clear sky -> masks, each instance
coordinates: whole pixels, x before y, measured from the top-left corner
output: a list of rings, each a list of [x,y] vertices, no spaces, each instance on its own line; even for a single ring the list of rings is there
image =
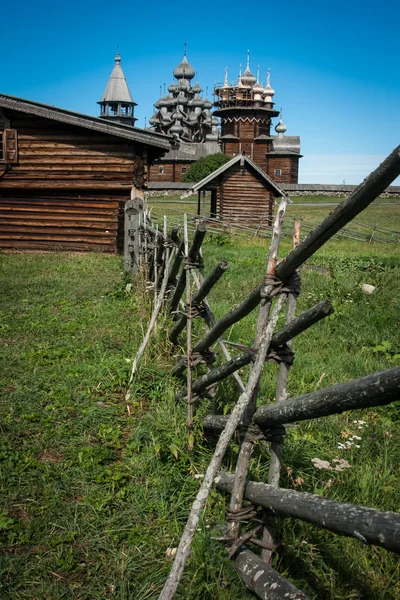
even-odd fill
[[[259,64],[263,83],[266,70],[271,67],[271,83],[275,91],[276,108],[283,108],[283,119],[288,128],[287,135],[300,135],[303,157],[300,168],[300,182],[329,183],[358,183],[400,143],[400,48],[399,39],[400,3],[392,0],[382,0],[378,3],[370,0],[302,1],[288,0],[282,3],[260,1],[244,2],[221,0],[217,3],[165,2],[116,2],[73,0],[66,2],[20,0],[18,4],[8,1],[3,4],[1,12],[3,58],[0,73],[0,92],[97,116],[98,104],[113,66],[117,45],[122,57],[122,66],[136,106],[137,126],[142,127],[153,111],[153,103],[159,98],[159,85],[171,83],[173,69],[181,60],[185,41],[189,61],[197,71],[200,85],[211,93],[214,83],[223,79],[225,66],[229,67],[229,80],[237,77],[240,62],[245,66],[247,49],[251,50],[251,68],[254,73]]]

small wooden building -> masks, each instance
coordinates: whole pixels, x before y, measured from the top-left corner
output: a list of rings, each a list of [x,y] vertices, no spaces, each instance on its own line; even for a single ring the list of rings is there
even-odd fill
[[[5,95],[0,96],[0,248],[38,250],[97,250],[113,252],[123,249],[123,210],[125,202],[135,196],[142,196],[146,185],[149,165],[170,150],[172,138],[116,122],[109,121]]]
[[[210,217],[217,218],[224,221],[251,222],[259,224],[262,220],[264,224],[272,224],[274,202],[275,198],[286,195],[283,189],[274,181],[256,164],[244,154],[237,156],[205,178],[191,187],[182,197],[186,197],[197,192],[199,201],[198,211],[200,215],[200,191],[211,191],[211,206]]]

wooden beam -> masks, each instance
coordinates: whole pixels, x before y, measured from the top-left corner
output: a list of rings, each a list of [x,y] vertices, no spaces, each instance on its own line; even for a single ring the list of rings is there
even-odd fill
[[[235,560],[235,568],[246,587],[255,593],[257,597],[263,600],[309,600],[309,597],[299,590],[270,566],[249,549],[243,546],[240,550]]]
[[[260,482],[248,482],[245,491],[245,498],[254,504],[258,505],[279,515],[299,519],[341,535],[355,538],[365,544],[373,544],[394,552],[400,553],[400,513],[385,511],[330,500],[314,494],[279,488]],[[215,479],[216,487],[222,491],[230,493],[232,489],[235,475],[222,472]]]

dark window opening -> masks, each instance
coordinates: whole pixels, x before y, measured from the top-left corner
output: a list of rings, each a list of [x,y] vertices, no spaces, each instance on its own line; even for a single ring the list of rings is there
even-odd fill
[[[164,174],[164,166],[159,166],[158,171],[160,174]]]
[[[182,167],[181,171],[183,175],[184,174],[187,172],[187,168],[186,167]]]
[[[281,169],[275,169],[275,176],[281,176]]]
[[[3,131],[0,131],[0,160],[4,160],[3,140]]]

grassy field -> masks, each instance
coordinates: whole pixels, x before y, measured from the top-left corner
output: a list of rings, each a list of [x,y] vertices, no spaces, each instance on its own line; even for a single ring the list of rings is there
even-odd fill
[[[398,241],[400,237],[400,198],[378,198],[348,226],[352,230],[364,235],[368,241],[375,225],[389,231],[376,233],[379,237],[392,238]],[[292,203],[287,207],[287,223],[298,217],[302,218],[308,227],[312,227],[319,223],[335,208],[334,204],[338,204],[342,199],[337,197],[321,196],[301,196],[292,198]],[[182,201],[178,195],[149,198],[148,203],[154,215],[159,216],[166,214],[171,218],[182,220],[184,212],[197,214],[197,201],[195,196]],[[205,201],[201,200],[201,215],[209,217],[210,209],[210,202],[207,196]]]
[[[130,291],[120,257],[89,254],[1,254],[0,343],[1,376],[0,503],[0,599],[146,600],[157,598],[166,577],[191,504],[212,452],[213,442],[202,436],[201,422],[209,407],[205,401],[196,416],[196,444],[193,452],[186,450],[186,407],[173,401],[177,384],[168,374],[178,352],[166,342],[169,319],[161,320],[145,359],[129,405],[124,400],[131,360],[141,340],[149,312],[140,281]],[[394,366],[400,363],[399,330],[400,271],[398,246],[334,240],[314,257],[311,263],[327,268],[327,274],[304,269],[298,313],[326,296],[332,299],[336,313],[295,340],[296,359],[287,386],[292,396]],[[343,501],[399,512],[400,408],[393,406],[311,421],[289,429],[285,446],[282,485]],[[383,549],[366,547],[356,540],[336,536],[303,523],[288,520],[281,523],[284,542],[274,557],[274,565],[314,599],[397,599],[400,595],[400,581],[397,557]],[[245,591],[215,538],[222,534],[226,498],[213,490],[195,541],[195,546],[177,598],[237,600],[254,597]],[[207,271],[225,257],[231,266],[221,282],[209,299],[217,316],[239,303],[264,272],[266,242],[210,234],[204,248]],[[225,338],[250,345],[253,339],[256,315],[252,314],[228,332]],[[262,443],[255,443],[251,477],[265,481],[269,455]],[[315,471],[310,460],[316,457],[329,461],[344,457],[352,466],[343,472]],[[261,383],[260,402],[273,401],[276,368],[268,364]],[[228,381],[217,393],[216,403],[222,412],[230,409],[238,394]],[[239,445],[235,441],[226,457],[224,468],[233,469]],[[376,292],[368,297],[361,292],[360,283],[375,284]],[[338,447],[356,435],[361,438],[344,450]],[[399,214],[391,219],[391,227],[399,229]],[[195,323],[195,338],[203,333],[199,322]],[[387,217],[376,209],[378,223]]]

